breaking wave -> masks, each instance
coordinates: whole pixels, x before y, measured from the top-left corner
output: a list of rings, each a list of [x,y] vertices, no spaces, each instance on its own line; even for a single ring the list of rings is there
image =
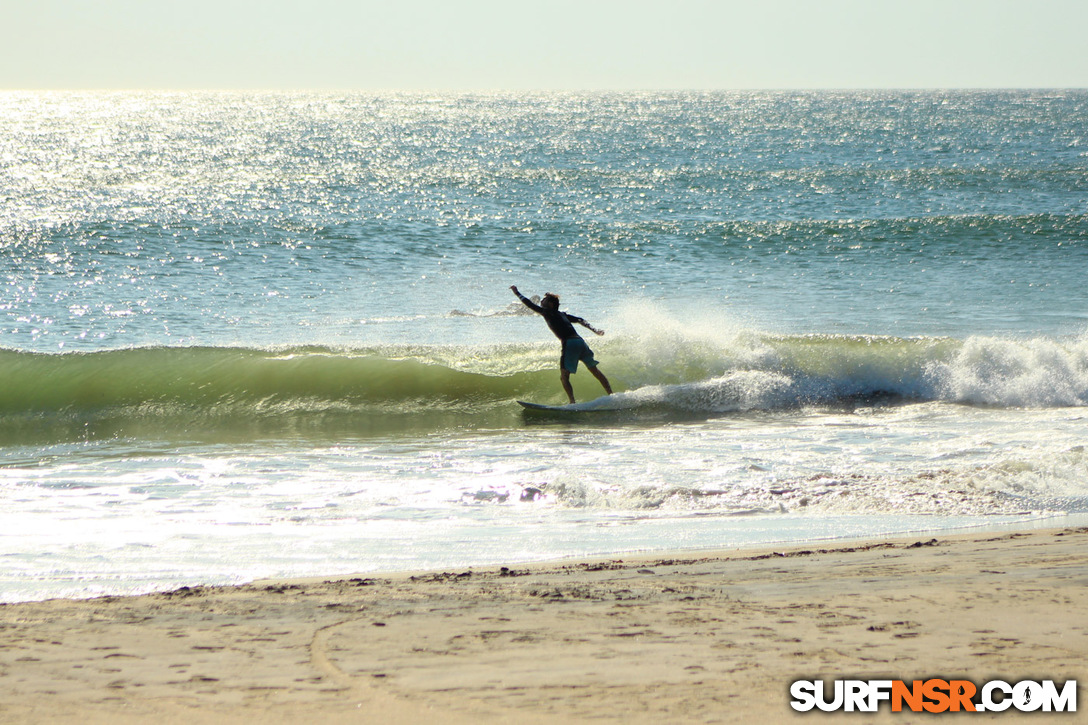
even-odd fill
[[[109,422],[108,431],[120,435],[151,422],[186,431],[253,425],[298,428],[314,424],[368,431],[453,425],[471,427],[519,425],[514,398],[562,403],[555,369],[557,353],[553,344],[464,347],[286,348],[154,347],[56,354],[0,350],[0,430],[9,438],[20,431],[41,431],[60,426],[62,436]],[[716,338],[659,330],[649,339],[621,336],[595,347],[618,393],[607,401],[610,410],[708,416],[751,411],[778,411],[807,406],[933,402],[1005,407],[1064,407],[1088,405],[1088,339],[915,338],[821,335],[775,336],[742,329]],[[600,392],[591,377],[575,376],[579,399],[591,399]]]

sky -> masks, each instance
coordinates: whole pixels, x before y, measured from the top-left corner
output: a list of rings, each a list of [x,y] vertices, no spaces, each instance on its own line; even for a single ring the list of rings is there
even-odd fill
[[[849,88],[1088,88],[1088,1],[1079,0],[181,0],[0,0],[0,89],[67,90],[83,89],[512,90],[699,90]]]

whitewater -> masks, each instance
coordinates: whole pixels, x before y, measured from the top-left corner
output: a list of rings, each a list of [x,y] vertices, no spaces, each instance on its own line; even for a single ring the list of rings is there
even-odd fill
[[[1050,523],[1088,509],[1088,294],[1082,281],[1088,258],[1088,95],[1081,91],[563,94],[0,93],[0,601],[124,593],[275,577],[478,566],[565,557]],[[607,399],[585,371],[573,377],[580,416],[527,415],[516,400],[561,404],[557,340],[508,291],[512,283],[528,294],[560,293],[564,308],[607,330],[589,341],[617,393]]]

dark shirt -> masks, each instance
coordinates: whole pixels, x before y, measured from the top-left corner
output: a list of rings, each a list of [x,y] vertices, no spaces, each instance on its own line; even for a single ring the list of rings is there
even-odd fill
[[[573,315],[569,315],[558,310],[550,310],[537,305],[525,297],[519,294],[519,299],[530,309],[543,316],[551,331],[562,341],[573,338],[580,338],[572,323],[587,324],[584,319]]]

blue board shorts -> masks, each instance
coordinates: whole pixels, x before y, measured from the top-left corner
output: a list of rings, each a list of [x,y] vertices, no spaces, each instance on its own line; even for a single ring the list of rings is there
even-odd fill
[[[595,359],[591,350],[586,342],[580,336],[563,340],[562,354],[560,363],[561,367],[571,373],[576,373],[578,368],[579,361],[584,362],[587,367],[593,368],[600,364]]]

